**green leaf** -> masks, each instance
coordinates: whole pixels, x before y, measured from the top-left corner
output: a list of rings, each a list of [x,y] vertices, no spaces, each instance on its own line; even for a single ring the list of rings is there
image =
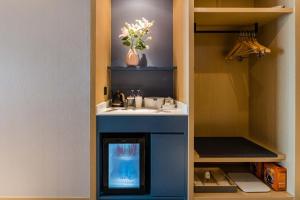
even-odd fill
[[[126,36],[121,39],[123,40],[128,40],[129,38],[130,37]]]
[[[123,42],[123,45],[128,46],[130,46],[132,44],[127,40]]]

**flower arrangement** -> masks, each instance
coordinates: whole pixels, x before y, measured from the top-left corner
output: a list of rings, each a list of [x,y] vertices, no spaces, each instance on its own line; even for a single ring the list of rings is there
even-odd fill
[[[130,24],[126,22],[124,27],[120,29],[122,33],[118,36],[121,40],[123,45],[124,45],[131,48],[129,49],[135,50],[133,49],[140,50],[149,49],[149,45],[145,45],[147,44],[145,43],[153,38],[150,35],[150,28],[154,25],[154,21],[149,22],[147,19],[143,18],[141,20],[137,19],[135,24]]]

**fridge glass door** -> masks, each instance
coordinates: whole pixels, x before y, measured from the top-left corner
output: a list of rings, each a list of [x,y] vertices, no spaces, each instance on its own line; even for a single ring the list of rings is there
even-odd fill
[[[109,143],[108,146],[108,189],[139,189],[140,187],[140,143]]]

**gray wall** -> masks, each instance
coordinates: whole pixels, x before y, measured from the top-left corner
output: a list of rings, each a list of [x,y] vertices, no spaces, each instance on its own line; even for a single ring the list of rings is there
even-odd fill
[[[0,0],[0,160],[0,196],[32,196],[55,197],[89,197],[89,154],[90,110],[90,4],[88,0]]]
[[[152,28],[152,34],[153,40],[149,42],[150,48],[151,49],[143,51],[147,56],[148,66],[164,67],[168,67],[173,66],[173,17],[172,19],[173,11],[173,7],[172,0],[112,0],[112,39],[111,66],[124,66],[125,57],[128,51],[128,47],[123,46],[118,36],[121,32],[121,27],[123,27],[125,22],[132,23],[137,19],[144,17],[149,20],[154,20],[155,24]]]

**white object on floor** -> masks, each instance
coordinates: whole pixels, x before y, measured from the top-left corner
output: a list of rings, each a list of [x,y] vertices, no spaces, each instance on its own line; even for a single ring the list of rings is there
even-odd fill
[[[262,181],[252,174],[250,173],[228,173],[228,175],[236,184],[243,192],[252,193],[256,193],[261,192],[259,193],[266,192],[270,192],[271,190],[268,186],[263,183]]]

